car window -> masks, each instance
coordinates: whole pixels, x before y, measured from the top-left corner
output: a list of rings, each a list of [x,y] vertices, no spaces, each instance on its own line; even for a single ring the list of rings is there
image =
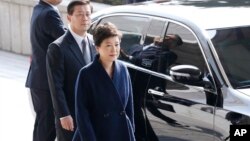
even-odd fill
[[[228,28],[224,29],[210,30],[209,33],[213,33],[213,35],[211,39],[216,50],[221,63],[228,78],[231,84],[234,88],[249,88],[250,86],[250,65],[246,65],[249,63],[250,59],[250,27],[237,27],[233,28]]]
[[[129,54],[132,58],[130,60],[132,63],[140,67],[155,71],[158,71],[158,53],[160,53],[161,47],[160,41],[162,40],[164,34],[165,24],[166,23],[165,20],[155,19],[153,19],[146,33],[146,35],[143,44],[138,46],[132,50]]]
[[[166,22],[165,20],[155,19],[150,23],[150,24],[149,28],[146,34],[145,40],[144,41],[144,45],[148,45],[153,43],[155,38],[159,38],[163,36],[165,29],[164,31],[164,27]]]
[[[120,45],[122,50],[125,54],[130,55],[132,51],[139,47],[144,33],[150,22],[150,19],[147,17],[132,16],[126,15],[120,15],[118,16],[113,16],[107,17],[102,19],[100,23],[109,22],[111,22],[116,25],[118,29],[122,32],[123,36],[122,35],[121,43]],[[128,60],[121,57],[119,58],[122,59],[126,61],[128,61]]]
[[[92,34],[93,35],[94,30],[96,27],[99,21],[94,21],[91,25],[89,29],[88,28],[88,33]]]
[[[202,71],[204,72],[208,70],[206,66],[205,60],[201,50],[201,48],[198,43],[198,41],[194,35],[190,30],[183,26],[172,22],[169,22],[169,23],[166,35],[169,35],[174,34],[179,36],[182,40],[182,44],[176,47],[170,49],[170,51],[174,53],[176,55],[176,59],[171,66],[178,65],[182,65],[183,64],[188,65],[192,65],[197,67]],[[168,66],[168,70],[169,68],[170,66]]]

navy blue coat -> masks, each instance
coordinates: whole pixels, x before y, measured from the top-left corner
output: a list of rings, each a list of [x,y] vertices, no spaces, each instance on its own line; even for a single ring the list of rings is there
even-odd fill
[[[79,46],[70,32],[68,30],[65,34],[49,45],[47,56],[47,70],[50,90],[52,98],[55,114],[57,118],[66,117],[64,116],[72,115],[74,119],[75,109],[75,83],[80,69],[86,65],[84,58]],[[92,35],[88,34],[87,36],[91,54],[90,54],[92,62],[96,53],[94,43],[93,45]]]
[[[134,118],[133,101],[132,88],[129,74],[127,68],[118,60],[114,62],[114,70],[113,79],[110,78],[98,60],[99,56],[98,54],[93,63],[89,65],[81,70],[78,76],[76,87],[76,113],[77,129],[73,141],[134,141]]]
[[[48,82],[47,78],[46,69],[46,55],[48,47],[48,45],[65,33],[64,25],[57,11],[50,5],[40,0],[38,5],[35,6],[33,10],[33,14],[31,20],[30,37],[32,49],[32,60],[26,82],[26,87],[42,90],[49,90]]]

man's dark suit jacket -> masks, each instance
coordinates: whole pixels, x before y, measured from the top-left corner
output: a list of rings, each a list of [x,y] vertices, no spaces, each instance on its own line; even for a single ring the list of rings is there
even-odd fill
[[[133,63],[145,68],[152,70],[157,72],[166,73],[166,69],[176,61],[177,57],[177,55],[173,52],[166,48],[159,47],[154,45],[150,45],[145,49],[143,51],[143,47],[139,47],[130,54],[134,57],[130,60]]]
[[[30,30],[31,32],[30,37],[32,49],[32,59],[31,64],[27,78],[26,83],[26,87],[38,89],[43,90],[49,90],[47,77],[46,70],[46,55],[48,47],[49,44],[65,33],[65,31],[63,23],[57,11],[50,5],[42,1],[39,1],[39,4],[35,6],[31,20],[31,26]]]
[[[58,118],[64,117],[70,115],[74,118],[75,112],[74,107],[75,101],[74,103],[75,95],[75,85],[79,70],[86,65],[83,55],[76,41],[70,32],[71,31],[67,31],[63,36],[59,38],[50,45],[47,54],[47,68],[49,84],[50,90],[52,97],[53,104],[56,116]],[[93,42],[92,37],[89,33],[87,36],[91,54],[91,62],[93,59],[96,52]]]

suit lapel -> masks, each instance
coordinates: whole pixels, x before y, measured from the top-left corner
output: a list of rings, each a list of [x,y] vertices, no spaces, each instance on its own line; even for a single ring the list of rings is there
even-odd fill
[[[84,66],[86,63],[84,61],[82,53],[79,46],[78,45],[74,38],[70,32],[71,31],[67,31],[66,35],[68,39],[69,44],[70,46],[69,45],[70,50],[71,50],[78,61]]]

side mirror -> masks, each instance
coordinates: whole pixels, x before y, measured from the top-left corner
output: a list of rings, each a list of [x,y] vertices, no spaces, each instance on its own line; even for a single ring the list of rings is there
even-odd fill
[[[171,67],[170,71],[170,75],[174,81],[185,84],[198,86],[202,86],[201,81],[202,83],[202,75],[203,77],[202,73],[198,67],[190,65],[176,65],[178,66]]]
[[[203,78],[203,74],[199,68],[195,66],[191,65],[176,65],[178,66],[171,67],[170,71],[170,75],[173,80],[180,83],[189,85],[202,87],[209,91],[213,92],[214,91],[214,87],[213,84],[209,78],[209,75],[204,77]]]

